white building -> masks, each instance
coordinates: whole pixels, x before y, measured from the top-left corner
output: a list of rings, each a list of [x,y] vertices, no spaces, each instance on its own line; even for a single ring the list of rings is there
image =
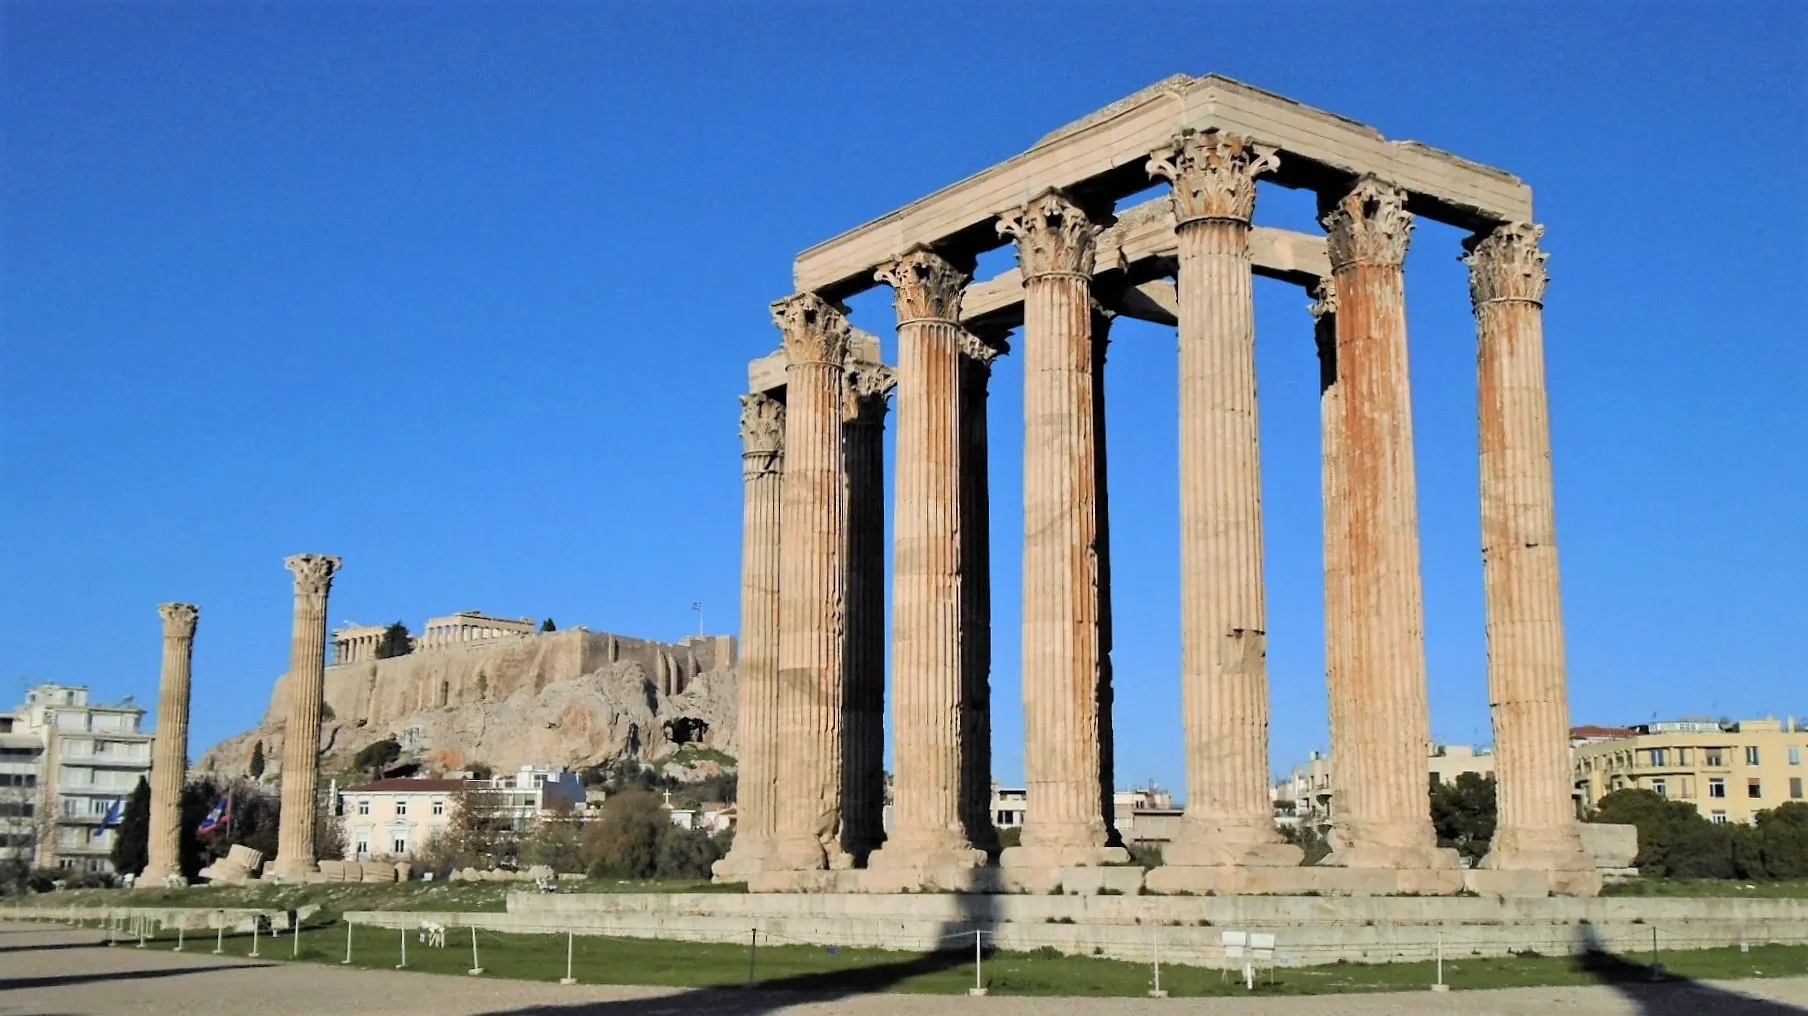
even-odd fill
[[[1277,823],[1284,826],[1294,826],[1303,821],[1320,824],[1332,821],[1335,813],[1334,773],[1331,756],[1314,750],[1304,764],[1294,767],[1288,777],[1276,782],[1271,790]],[[1495,778],[1496,762],[1492,748],[1461,745],[1433,745],[1427,757],[1427,783],[1433,778],[1444,784],[1453,784],[1463,773],[1473,773],[1487,779]]]
[[[44,684],[28,690],[25,703],[0,719],[0,849],[17,858],[35,846],[34,866],[112,872],[110,854],[125,799],[150,770],[153,737],[139,730],[145,710],[129,703],[107,705],[90,703],[87,687]]]
[[[454,806],[461,792],[482,795],[485,806],[501,811],[517,832],[526,832],[561,800],[581,812],[585,805],[584,789],[574,772],[523,765],[516,773],[469,780],[466,773],[451,779],[388,778],[338,790],[338,812],[343,828],[348,860],[399,860],[409,855],[439,831],[450,826]]]

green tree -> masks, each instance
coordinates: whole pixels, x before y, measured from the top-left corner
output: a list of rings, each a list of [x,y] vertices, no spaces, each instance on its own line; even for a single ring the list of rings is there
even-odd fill
[[[1778,879],[1793,879],[1808,878],[1808,802],[1791,801],[1756,815],[1754,832],[1766,877]]]
[[[482,789],[463,789],[453,795],[448,836],[457,867],[473,867],[484,870],[513,866],[518,860],[519,839],[496,791]]]
[[[569,801],[557,799],[550,805],[533,830],[522,842],[520,852],[522,863],[528,865],[546,865],[561,873],[582,873],[586,867],[583,848],[584,832],[582,817]]]
[[[1597,805],[1589,821],[1635,825],[1638,831],[1639,851],[1633,863],[1644,873],[1669,877],[1730,878],[1739,874],[1732,827],[1717,825],[1704,818],[1692,804],[1674,801],[1646,790],[1624,789],[1607,794]],[[1742,845],[1738,855],[1749,859],[1749,848]]]
[[[404,622],[397,620],[385,628],[376,650],[376,658],[381,659],[392,658],[410,654],[413,648],[413,642],[408,628]]]
[[[547,618],[540,623],[539,632],[548,633],[557,631],[557,627],[553,619]]]
[[[664,878],[700,878],[709,876],[712,864],[723,856],[724,851],[713,836],[703,830],[687,829],[673,825],[667,820],[666,826],[660,833],[654,876]]]
[[[1472,772],[1463,772],[1452,783],[1446,783],[1433,776],[1430,783],[1430,811],[1439,846],[1456,848],[1460,855],[1473,862],[1479,860],[1487,853],[1497,820],[1495,781]]]
[[[265,747],[262,740],[258,740],[254,745],[248,768],[249,775],[254,779],[261,779],[266,769]]]
[[[115,871],[122,874],[134,874],[142,872],[148,864],[148,843],[150,808],[150,787],[142,776],[125,802],[122,816],[115,830],[111,859]]]
[[[372,780],[381,779],[385,768],[397,760],[401,754],[401,748],[398,742],[391,737],[368,745],[357,753],[353,761],[354,766],[360,769],[370,771]]]
[[[663,834],[671,825],[669,815],[655,795],[647,791],[630,790],[612,794],[607,798],[597,819],[591,822],[584,838],[584,854],[589,875],[619,878],[645,878],[653,876],[659,865]]]

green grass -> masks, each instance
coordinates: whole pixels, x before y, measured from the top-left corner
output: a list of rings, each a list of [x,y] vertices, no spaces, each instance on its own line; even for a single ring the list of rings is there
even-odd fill
[[[974,986],[972,954],[960,951],[929,955],[873,950],[761,943],[756,955],[756,981],[762,989],[959,994]],[[748,946],[579,936],[573,940],[573,970],[579,982],[699,988],[741,988],[748,981]],[[1092,957],[1071,957],[1044,949],[1029,953],[989,954],[983,968],[984,983],[994,995],[1140,996],[1151,987],[1149,965]],[[1587,985],[1613,979],[1650,980],[1642,957],[1629,957],[1603,972],[1583,971],[1571,957],[1526,956],[1445,961],[1444,980],[1457,990],[1518,986]],[[1256,993],[1288,995],[1424,989],[1435,977],[1434,963],[1341,964],[1277,970],[1271,986],[1264,971]],[[352,931],[352,965],[385,970],[397,966],[405,936],[409,970],[463,976],[471,966],[470,930],[451,928],[444,949],[427,948],[413,932],[359,927]],[[1808,974],[1808,946],[1758,946],[1744,953],[1734,948],[1668,953],[1662,956],[1667,978],[1720,979]],[[552,981],[564,976],[566,939],[556,935],[517,935],[478,931],[479,959],[488,978]],[[1199,968],[1164,965],[1161,985],[1174,996],[1245,994],[1237,979]],[[299,961],[338,964],[346,957],[346,927],[325,915],[305,926],[299,938]],[[288,937],[260,939],[260,958],[287,962],[297,942]],[[251,935],[228,934],[223,941],[226,955],[247,956],[252,946]],[[216,936],[201,932],[186,937],[190,953],[211,954]],[[162,932],[149,941],[148,948],[170,949],[176,942],[175,932]]]
[[[293,909],[312,904],[334,913],[357,910],[503,912],[508,892],[533,888],[529,882],[456,882],[362,883],[327,883],[300,885],[200,886],[183,889],[116,889],[70,890],[27,897],[18,902],[25,906],[156,907]],[[744,884],[718,885],[695,879],[641,880],[587,879],[559,884],[562,891],[589,893],[645,893],[744,892]]]
[[[1730,879],[1691,879],[1642,876],[1627,882],[1609,885],[1604,892],[1609,896],[1709,897],[1784,898],[1808,899],[1808,879],[1769,881],[1749,881]]]

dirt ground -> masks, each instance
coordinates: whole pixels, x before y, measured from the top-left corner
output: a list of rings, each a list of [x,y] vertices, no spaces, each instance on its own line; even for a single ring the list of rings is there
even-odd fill
[[[206,951],[181,954],[104,945],[103,933],[37,925],[0,923],[0,1016],[106,1016],[192,1016],[198,1012],[258,1016],[352,1013],[374,1016],[786,1016],[978,1014],[989,1016],[1076,1016],[1096,1014],[1271,1014],[1277,1016],[1408,1016],[1457,1012],[1476,1016],[1808,1016],[1808,977],[1716,984],[1516,989],[1445,994],[1421,993],[1241,999],[978,998],[884,994],[843,997],[548,984],[348,969],[316,964],[274,964],[210,956]]]

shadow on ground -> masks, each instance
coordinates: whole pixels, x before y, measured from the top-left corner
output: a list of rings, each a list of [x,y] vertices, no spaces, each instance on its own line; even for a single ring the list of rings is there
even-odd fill
[[[1652,965],[1632,962],[1609,952],[1593,928],[1583,927],[1576,956],[1576,968],[1593,976],[1601,983],[1612,988],[1637,1007],[1641,1016],[1808,1016],[1808,1009],[1744,995],[1664,972],[1660,965],[1654,975]]]
[[[230,964],[162,969],[115,971],[11,978],[0,977],[0,993],[15,990],[56,987],[110,981],[129,981],[181,977],[225,970],[244,969],[248,964]],[[94,948],[91,943],[84,948]]]

